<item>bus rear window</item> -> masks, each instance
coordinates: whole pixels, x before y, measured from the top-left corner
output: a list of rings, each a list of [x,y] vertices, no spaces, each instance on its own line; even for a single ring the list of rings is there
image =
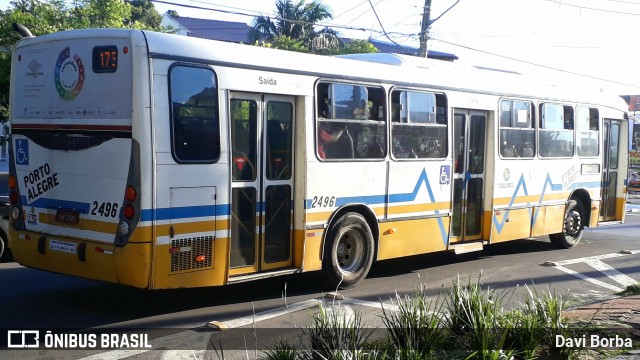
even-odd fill
[[[220,155],[219,124],[217,85],[215,75],[211,69],[183,66],[174,66],[170,71],[170,93],[172,122],[173,154],[177,162],[196,163],[209,163],[217,161]]]

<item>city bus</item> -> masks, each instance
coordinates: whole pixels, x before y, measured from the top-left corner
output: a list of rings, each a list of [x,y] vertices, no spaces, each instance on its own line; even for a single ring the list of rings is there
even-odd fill
[[[10,244],[15,260],[28,267],[141,288],[154,289],[218,286],[282,275],[317,271],[331,288],[349,288],[366,277],[373,262],[441,251],[464,253],[505,241],[548,235],[553,247],[572,248],[579,242],[585,227],[623,221],[626,197],[628,122],[627,106],[620,97],[573,87],[547,86],[519,74],[462,66],[454,63],[390,54],[378,54],[329,57],[138,30],[86,29],[22,38],[14,48],[11,73]]]

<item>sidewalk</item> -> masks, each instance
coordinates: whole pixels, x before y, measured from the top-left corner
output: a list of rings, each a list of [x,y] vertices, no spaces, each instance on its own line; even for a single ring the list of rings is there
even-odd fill
[[[565,311],[564,315],[570,323],[578,322],[591,324],[601,329],[608,330],[612,333],[620,333],[622,338],[631,338],[636,348],[622,355],[618,355],[608,358],[611,360],[640,360],[640,351],[637,347],[640,342],[640,295],[632,295],[634,296],[619,297],[595,303],[579,306],[571,310]]]

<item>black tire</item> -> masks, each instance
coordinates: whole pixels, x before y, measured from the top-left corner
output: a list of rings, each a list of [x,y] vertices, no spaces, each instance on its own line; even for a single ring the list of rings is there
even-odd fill
[[[549,236],[551,243],[555,248],[566,249],[576,246],[581,240],[584,230],[584,224],[585,218],[584,208],[580,200],[576,199],[571,199],[567,204],[563,225],[563,233],[551,234]]]
[[[369,226],[364,217],[357,213],[351,212],[343,215],[335,222],[331,226],[328,230],[324,245],[324,252],[322,268],[328,286],[334,290],[338,288],[343,289],[350,288],[366,277],[372,265],[374,253],[374,240]]]
[[[10,260],[11,257],[8,242],[8,238],[4,232],[0,230],[0,262],[4,262]]]

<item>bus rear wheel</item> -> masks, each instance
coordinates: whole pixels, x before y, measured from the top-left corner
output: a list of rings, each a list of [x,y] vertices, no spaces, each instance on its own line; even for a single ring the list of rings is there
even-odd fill
[[[344,289],[352,287],[367,276],[373,262],[374,240],[369,226],[363,216],[357,213],[351,212],[343,215],[335,222],[330,227],[325,238],[323,262],[322,268],[328,285],[333,289],[339,288]]]
[[[572,199],[567,203],[567,207],[565,211],[565,214],[562,233],[550,234],[549,237],[551,242],[554,247],[567,249],[576,246],[580,241],[584,231],[584,222],[585,218],[584,213],[584,209],[580,200]]]

